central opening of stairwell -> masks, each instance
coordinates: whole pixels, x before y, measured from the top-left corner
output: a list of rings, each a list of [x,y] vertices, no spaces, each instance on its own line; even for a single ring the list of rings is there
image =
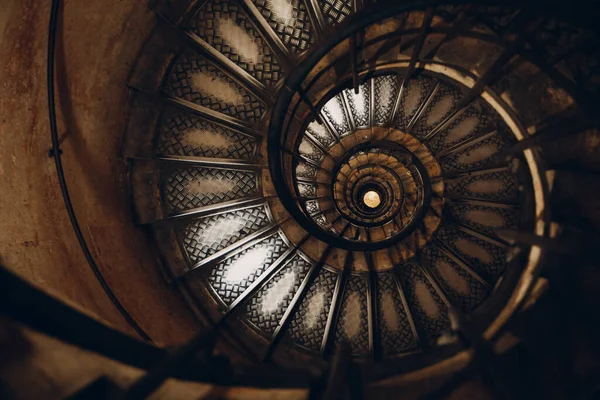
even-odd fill
[[[373,209],[378,207],[380,205],[381,201],[381,200],[380,196],[378,192],[373,190],[369,190],[364,194],[363,199],[364,204],[368,207]]]

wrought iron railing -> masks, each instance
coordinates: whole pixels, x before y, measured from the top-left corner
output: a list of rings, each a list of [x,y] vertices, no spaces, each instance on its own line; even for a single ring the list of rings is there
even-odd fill
[[[70,197],[61,158],[62,152],[60,145],[56,114],[55,89],[55,56],[56,40],[60,8],[60,0],[53,0],[51,10],[49,26],[47,62],[47,75],[48,105],[50,125],[50,131],[52,146],[49,154],[54,158],[57,175],[62,195],[69,218],[74,232],[81,249],[90,267],[105,293],[118,311],[141,338],[147,341],[153,341],[128,312],[123,306],[106,281],[97,265],[93,256],[88,246],[76,216]]]

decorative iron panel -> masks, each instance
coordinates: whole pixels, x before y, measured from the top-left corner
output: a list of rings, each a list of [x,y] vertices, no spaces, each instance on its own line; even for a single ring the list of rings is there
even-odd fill
[[[314,216],[312,217],[315,222],[322,228],[325,229],[329,229],[331,224],[328,221],[325,217],[324,214],[319,214],[321,215]]]
[[[191,20],[188,28],[229,59],[267,86],[274,86],[282,76],[281,66],[269,47],[238,4],[228,0],[212,0],[204,3]]]
[[[311,179],[315,178],[317,173],[317,169],[311,165],[307,163],[303,162],[299,162],[297,166],[296,167],[296,176],[299,177]]]
[[[428,96],[434,88],[436,83],[434,80],[425,76],[417,76],[411,78],[403,91],[394,125],[398,130],[405,130],[411,120],[417,112],[419,108],[426,100]]]
[[[429,281],[418,266],[412,263],[407,263],[400,267],[399,275],[403,289],[412,312],[413,319],[418,320],[423,328],[430,342],[434,343],[441,333],[450,329],[450,324],[447,308]]]
[[[395,75],[376,76],[374,79],[375,89],[374,96],[376,100],[374,106],[374,111],[375,123],[381,125],[387,124],[392,115],[400,87],[399,77]]]
[[[265,206],[261,205],[255,207],[247,208],[198,219],[191,222],[183,229],[182,239],[184,247],[189,257],[192,262],[197,262],[233,244],[266,226],[271,222]]]
[[[191,114],[171,110],[164,115],[160,124],[156,145],[156,153],[160,155],[169,155],[226,158],[250,160],[255,157],[257,142],[255,138],[244,135],[210,122]]]
[[[258,175],[252,171],[242,171],[226,169],[210,168],[198,167],[200,168],[181,168],[174,171],[164,180],[163,197],[170,212],[178,212],[209,205],[249,197],[258,196]]]
[[[340,94],[329,100],[322,108],[322,112],[330,123],[334,130],[337,132],[338,136],[343,136],[350,133],[351,128],[345,112],[345,106]]]
[[[497,154],[501,149],[505,147],[505,142],[499,134],[495,134],[484,140],[443,158],[441,161],[441,166],[444,171],[459,171],[469,169],[489,167],[494,163],[493,155]]]
[[[367,282],[366,275],[350,275],[348,279],[342,299],[339,317],[336,323],[335,343],[338,344],[344,339],[348,341],[352,354],[357,355],[364,355],[369,353],[369,324],[368,320],[367,289]]]
[[[485,276],[489,276],[496,280],[502,275],[506,266],[506,250],[462,231],[454,227],[445,225],[435,234],[438,238],[466,261],[470,267],[481,275]]]
[[[312,185],[301,183],[298,184],[298,189],[301,196],[306,197],[315,197],[316,195],[316,185]]]
[[[287,243],[283,240],[281,234],[277,232],[248,248],[232,256],[216,265],[212,270],[208,279],[209,282],[217,294],[226,305],[230,305],[234,301],[284,253],[289,247]]]
[[[307,158],[316,162],[320,162],[325,155],[322,151],[309,140],[304,136],[298,148],[300,154]]]
[[[314,33],[306,7],[302,0],[252,0],[255,5],[267,22],[283,43],[293,51],[299,53],[307,50],[310,45],[314,43]]]
[[[467,176],[446,180],[446,193],[450,196],[464,196],[477,198],[485,200],[493,200],[502,202],[517,203],[518,199],[518,183],[514,174],[507,172],[494,172],[490,173]]]
[[[481,304],[489,295],[489,291],[486,286],[476,279],[469,273],[454,262],[435,245],[431,245],[424,250],[422,260],[423,264],[429,267],[444,291],[453,305],[461,306],[462,311],[471,311]]]
[[[481,206],[449,201],[444,209],[445,214],[452,219],[461,223],[489,236],[496,237],[496,228],[507,228],[516,229],[518,225],[518,211],[514,209],[510,209],[494,207]]]
[[[253,323],[262,333],[272,337],[274,333],[302,282],[313,264],[307,262],[301,255],[296,255],[262,288],[251,298],[246,308],[246,315],[249,321]]]
[[[320,209],[319,205],[317,201],[307,201],[305,204],[305,208],[308,214],[314,214],[320,211]]]
[[[308,290],[306,295],[292,319],[290,325],[288,332],[289,336],[297,343],[302,346],[315,351],[320,351],[320,349],[326,327],[334,290],[338,275],[323,268]]]
[[[397,354],[415,349],[419,346],[414,335],[405,309],[402,302],[392,273],[383,273],[378,274],[377,287],[378,320],[383,352],[387,355]]]
[[[425,108],[411,131],[416,138],[421,139],[427,135],[455,111],[455,108],[463,95],[456,89],[446,85],[440,85],[440,88],[434,96],[429,105]]]
[[[326,125],[320,125],[314,121],[309,124],[307,128],[307,132],[309,133],[317,140],[326,148],[334,144],[336,140],[333,136],[325,126]]]
[[[184,53],[180,57],[171,71],[164,88],[166,94],[183,99],[224,114],[240,119],[256,123],[265,113],[265,105],[253,95],[200,56],[194,53]]]
[[[481,134],[491,132],[496,128],[494,123],[498,118],[493,118],[496,112],[482,101],[476,101],[447,126],[444,130],[440,131],[433,139],[428,142],[428,146],[432,151],[435,154],[460,143],[465,143]]]
[[[332,26],[337,24],[341,22],[346,19],[349,15],[353,13],[353,0],[319,0],[318,3],[321,9],[322,14],[326,18],[329,25]]]
[[[353,116],[355,127],[368,127],[370,122],[369,119],[371,103],[370,90],[370,81],[367,81],[359,86],[359,94],[355,94],[354,89],[348,89],[344,91],[345,95],[348,100],[348,105],[350,109],[350,114]]]

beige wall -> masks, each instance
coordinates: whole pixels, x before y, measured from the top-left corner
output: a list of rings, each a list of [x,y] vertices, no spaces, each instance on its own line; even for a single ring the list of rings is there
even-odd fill
[[[126,309],[158,344],[171,344],[185,340],[198,326],[177,292],[168,288],[159,273],[153,243],[142,230],[132,224],[132,208],[129,196],[127,162],[118,156],[128,114],[129,95],[126,86],[127,76],[143,42],[155,22],[146,2],[138,0],[71,1],[63,1],[63,46],[59,47],[57,64],[59,94],[62,99],[59,112],[59,130],[64,136],[63,161],[73,204],[89,245],[104,276]],[[50,1],[18,0],[0,0],[0,221],[0,256],[2,264],[29,280],[77,304],[123,331],[133,332],[104,293],[82,254],[70,224],[60,192],[53,159],[48,157],[50,142],[46,87],[46,50]]]

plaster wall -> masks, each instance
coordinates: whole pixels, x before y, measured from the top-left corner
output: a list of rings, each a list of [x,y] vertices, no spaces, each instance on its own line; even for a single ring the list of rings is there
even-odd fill
[[[119,156],[128,116],[131,97],[126,85],[128,75],[143,43],[156,21],[145,1],[128,0],[68,1],[62,3],[61,24],[58,37],[57,76],[59,131],[62,136],[63,163],[73,204],[82,229],[101,272],[125,308],[158,345],[181,343],[200,327],[176,290],[168,287],[160,276],[154,244],[143,229],[134,225],[130,197],[127,161]],[[124,332],[135,333],[105,294],[84,258],[70,224],[60,192],[53,159],[48,157],[50,141],[46,85],[46,57],[50,1],[18,0],[0,0],[0,83],[0,263],[28,280],[84,309]]]

